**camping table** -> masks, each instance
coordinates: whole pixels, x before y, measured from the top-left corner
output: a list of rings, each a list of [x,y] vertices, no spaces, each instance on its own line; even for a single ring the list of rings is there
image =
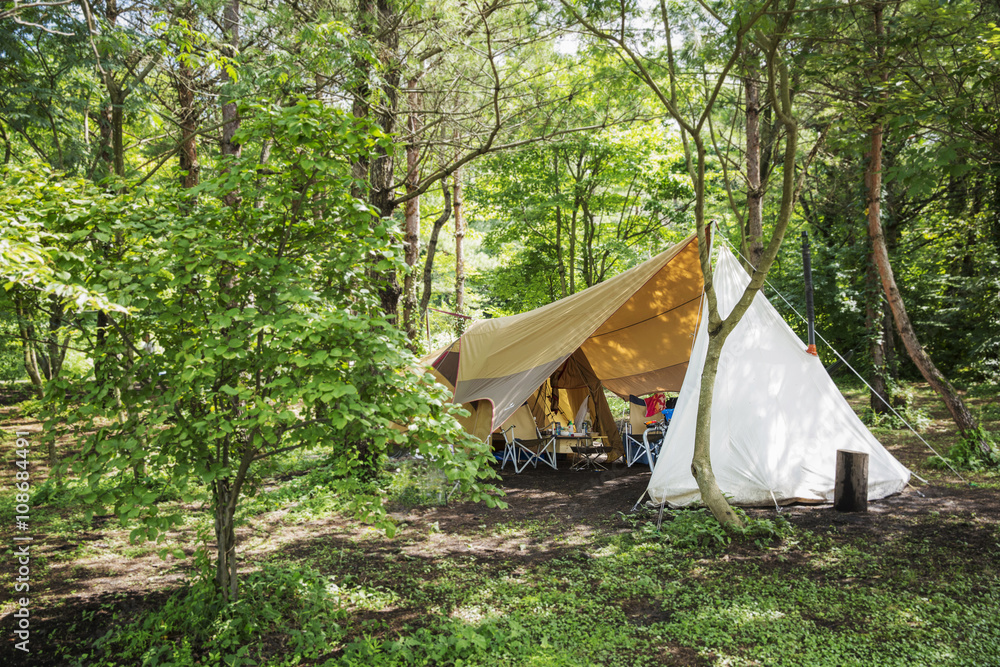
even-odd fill
[[[604,436],[594,436],[587,434],[575,434],[566,436],[557,436],[557,439],[572,440],[570,448],[572,452],[578,455],[578,460],[571,466],[571,470],[583,470],[587,469],[604,470],[608,469],[597,461],[598,456],[609,453],[610,448],[600,443]]]

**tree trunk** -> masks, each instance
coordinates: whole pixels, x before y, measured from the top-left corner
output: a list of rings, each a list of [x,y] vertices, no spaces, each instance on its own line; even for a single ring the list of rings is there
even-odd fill
[[[125,176],[124,153],[124,107],[125,97],[120,91],[116,91],[112,98],[112,132],[113,142],[114,172],[116,176],[121,177]]]
[[[464,252],[464,240],[466,232],[466,225],[462,206],[463,200],[463,186],[461,178],[461,170],[456,170],[454,174],[454,196],[455,230],[455,255],[456,269],[455,302],[456,313],[464,315],[465,297],[465,284],[466,280]],[[455,318],[455,330],[458,337],[464,332],[466,320],[462,318]]]
[[[426,317],[431,294],[433,264],[440,231],[449,218],[452,210],[451,191],[446,182],[442,181],[442,191],[444,202],[444,208],[441,215],[435,222],[428,243],[423,279],[423,292],[420,303],[420,319]]]
[[[220,150],[223,156],[234,158],[241,155],[241,146],[233,140],[241,124],[236,100],[227,94],[224,99],[221,110],[223,123]],[[237,56],[240,46],[241,10],[240,0],[227,0],[223,12],[223,28],[227,45],[223,52],[228,57],[233,58]],[[223,202],[227,205],[233,207],[238,206],[240,199],[240,193],[235,191],[223,196]]]
[[[558,153],[554,152],[554,190],[557,202],[555,209],[556,227],[555,245],[558,274],[560,278],[561,296],[565,297],[569,294],[567,285],[565,261],[562,245],[562,207],[558,202],[560,191],[560,165]]]
[[[978,431],[978,424],[954,388],[936,367],[919,341],[908,316],[891,267],[881,222],[882,156],[883,124],[880,117],[876,116],[870,131],[870,139],[868,197],[868,230],[872,243],[873,255],[880,276],[883,289],[892,312],[896,327],[904,346],[923,377],[941,397],[961,433],[967,437],[975,437]],[[883,89],[880,96],[883,103],[887,98],[886,85],[888,81],[888,75],[883,64],[885,31],[882,2],[875,2],[873,6],[873,17],[877,42],[876,53]],[[990,444],[978,437],[978,445],[984,454],[991,454]]]
[[[377,106],[372,105],[371,67],[363,63],[360,69],[359,82],[352,91],[355,115],[360,118],[374,116],[374,120],[387,136],[396,133],[396,119],[400,78],[400,67],[398,59],[399,35],[399,16],[391,0],[360,0],[357,17],[359,32],[372,43],[377,42],[376,55],[383,65]],[[385,148],[379,147],[373,160],[358,161],[354,169],[356,178],[367,178],[367,200],[378,212],[379,218],[389,218],[397,205],[393,189],[394,161]],[[376,273],[374,266],[381,258],[375,257],[369,275],[379,286],[380,306],[390,322],[396,323],[402,289],[395,272]],[[380,224],[379,220],[373,220],[373,225]]]
[[[877,414],[886,414],[890,412],[891,399],[887,377],[887,367],[885,350],[887,338],[891,338],[892,332],[884,329],[885,320],[878,274],[873,255],[869,253],[865,279],[866,315],[865,325],[872,365],[870,379],[870,408]]]
[[[195,107],[194,82],[194,72],[190,67],[182,63],[179,67],[177,82],[177,91],[180,111],[179,126],[181,133],[181,142],[179,154],[179,169],[181,173],[181,184],[183,188],[191,188],[199,184],[200,165],[198,160],[196,135],[198,128],[197,111]]]
[[[760,94],[757,69],[749,63],[744,79],[746,107],[746,157],[747,179],[747,216],[741,251],[745,259],[740,259],[745,268],[752,269],[758,267],[764,250],[763,241],[763,219],[762,215],[763,201],[761,170]],[[754,56],[750,53],[748,59]]]
[[[238,597],[238,573],[236,553],[236,539],[234,525],[236,492],[232,487],[229,479],[220,479],[214,483],[214,525],[217,543],[216,574],[215,578],[218,591],[225,602],[235,602]]]
[[[692,473],[696,480],[704,503],[718,521],[724,525],[742,525],[742,522],[732,509],[719,487],[713,471],[711,461],[711,417],[715,383],[722,349],[729,332],[717,329],[714,334],[710,327],[707,356],[701,377],[694,451],[691,467]]]
[[[419,335],[417,315],[417,279],[415,268],[419,258],[420,196],[412,196],[404,203],[405,251],[405,263],[410,269],[404,277],[404,292],[403,325],[411,346],[415,346]],[[408,83],[409,118],[407,130],[410,138],[406,146],[407,171],[405,179],[405,185],[408,195],[413,193],[418,189],[420,178],[419,160],[420,154],[416,139],[421,127],[420,113],[421,97],[417,89],[418,77],[413,77]]]

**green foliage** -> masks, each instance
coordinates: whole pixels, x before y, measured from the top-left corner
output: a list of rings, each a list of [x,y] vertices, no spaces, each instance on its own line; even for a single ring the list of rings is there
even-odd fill
[[[240,601],[227,605],[216,592],[209,564],[203,557],[198,564],[199,575],[196,580],[171,596],[163,605],[149,611],[137,620],[114,627],[95,644],[96,653],[77,664],[179,667],[212,664],[241,665],[260,664],[261,652],[266,646],[269,653],[275,652],[275,643],[295,659],[272,664],[293,664],[305,658],[316,657],[344,636],[345,630],[341,624],[346,615],[327,577],[307,566],[279,566],[267,564],[245,576]]]
[[[880,413],[876,412],[870,406],[865,406],[859,415],[863,423],[873,430],[895,430],[906,429],[908,424],[918,432],[925,430],[932,421],[930,415],[926,409],[916,407],[911,400],[907,400],[904,405],[897,406],[895,412]]]
[[[387,484],[385,490],[388,501],[398,503],[404,507],[412,507],[430,505],[443,505],[451,495],[453,483],[449,483],[445,475],[425,461],[417,460],[388,461]]]
[[[23,349],[19,340],[16,322],[12,314],[0,312],[0,382],[10,382],[19,380],[25,377]]]
[[[730,545],[734,539],[741,541],[751,541],[761,548],[765,548],[769,542],[786,539],[794,535],[794,527],[780,514],[773,519],[750,517],[739,506],[732,509],[744,523],[743,527],[723,526],[706,508],[671,510],[664,510],[664,521],[658,531],[654,522],[643,523],[639,528],[639,535],[644,539],[653,539],[660,540],[681,551],[704,550],[709,551],[720,550]]]
[[[82,179],[72,179],[50,169],[47,165],[32,163],[26,167],[7,164],[0,171],[0,274],[5,292],[9,292],[16,286],[54,295],[79,311],[85,308],[125,312],[123,307],[108,300],[104,294],[82,283],[81,256],[66,249],[72,240],[71,232],[77,222],[106,200],[107,196]]]
[[[650,124],[625,130],[609,130],[490,157],[481,164],[477,177],[468,190],[471,216],[488,229],[483,248],[498,260],[497,266],[484,274],[477,286],[486,292],[486,310],[498,316],[534,308],[604,280],[667,247],[686,233],[675,230],[689,223],[686,206],[693,195],[677,137]]]
[[[100,202],[72,235],[73,241],[109,243],[105,261],[94,266],[92,285],[136,313],[127,319],[108,315],[103,339],[91,338],[95,378],[79,385],[68,377],[50,385],[53,410],[70,410],[67,418],[49,417],[45,434],[55,439],[69,427],[81,435],[82,454],[69,464],[83,482],[82,501],[113,507],[124,520],[142,522],[132,532],[132,540],[154,539],[183,520],[180,510],[157,505],[168,482],[171,496],[186,502],[209,499],[220,512],[232,514],[241,495],[255,494],[261,461],[291,450],[324,447],[330,454],[323,482],[341,496],[349,510],[391,531],[381,495],[369,485],[387,448],[402,446],[422,454],[475,500],[494,501],[482,480],[493,475],[485,446],[464,434],[442,389],[420,373],[401,333],[383,316],[369,268],[383,272],[400,267],[392,245],[393,230],[352,194],[351,161],[388,147],[388,139],[369,124],[314,101],[300,99],[291,106],[246,108],[239,140],[248,156],[261,141],[274,140],[269,167],[275,174],[262,177],[255,159],[233,159],[228,171],[189,190],[153,185]]]
[[[960,437],[957,443],[951,446],[945,455],[946,460],[936,455],[928,458],[924,464],[933,469],[944,470],[952,467],[959,470],[980,471],[994,469],[1000,466],[1000,439],[996,433],[988,431],[980,426],[977,431]],[[989,453],[983,452],[983,442],[990,449]]]

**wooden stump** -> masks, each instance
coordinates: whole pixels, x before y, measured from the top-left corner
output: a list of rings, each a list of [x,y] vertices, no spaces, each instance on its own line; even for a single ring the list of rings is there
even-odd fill
[[[846,450],[837,450],[837,462],[835,484],[834,509],[843,512],[867,512],[868,504],[868,453]]]

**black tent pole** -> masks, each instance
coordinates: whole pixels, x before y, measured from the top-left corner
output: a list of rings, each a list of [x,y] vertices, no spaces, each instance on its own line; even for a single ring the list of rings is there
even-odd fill
[[[813,286],[811,270],[811,261],[808,234],[804,229],[801,233],[802,241],[802,249],[806,302],[807,317],[808,323],[808,345],[807,352],[818,357],[815,342],[815,319],[813,295]]]

